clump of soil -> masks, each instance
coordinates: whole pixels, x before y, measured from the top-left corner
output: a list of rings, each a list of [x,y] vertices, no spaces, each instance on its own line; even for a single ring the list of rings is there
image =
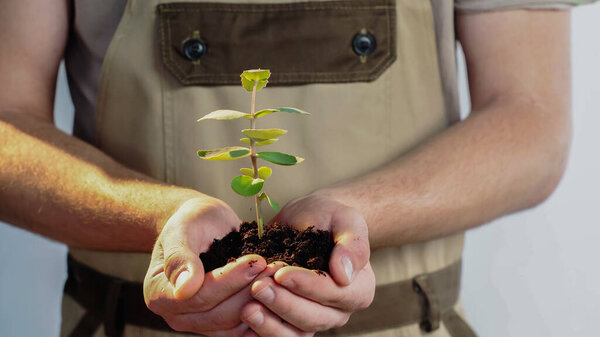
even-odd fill
[[[235,259],[248,254],[259,254],[269,263],[277,261],[283,261],[290,265],[329,272],[329,258],[334,245],[333,238],[329,231],[315,230],[312,226],[300,231],[284,224],[265,225],[263,238],[259,238],[256,222],[249,223],[245,222],[240,227],[239,231],[231,232],[221,239],[215,239],[208,252],[199,254],[206,272],[216,269]]]

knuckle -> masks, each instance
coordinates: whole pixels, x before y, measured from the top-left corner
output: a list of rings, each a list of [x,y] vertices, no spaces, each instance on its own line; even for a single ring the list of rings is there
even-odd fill
[[[185,265],[185,258],[181,255],[179,251],[175,249],[170,249],[165,252],[164,272],[168,279],[169,279],[180,269]]]
[[[355,311],[358,311],[367,309],[370,305],[372,301],[373,300],[367,300],[359,302],[357,306]]]
[[[355,295],[350,297],[352,299],[351,301],[347,303],[347,311],[353,312],[358,311],[360,311],[368,308],[373,300],[373,296],[361,296],[358,294]]]
[[[231,318],[227,317],[224,313],[220,312],[211,312],[207,319],[207,323],[210,327],[209,331],[210,330],[221,330],[233,328],[235,326],[235,322]]]
[[[348,296],[346,292],[340,291],[342,292],[339,292],[332,298],[331,302],[334,307],[341,308],[347,308],[348,306]]]
[[[188,325],[181,319],[176,318],[178,317],[163,317],[167,323],[173,330],[178,331],[184,331],[188,330]]]
[[[154,292],[154,293],[146,295],[145,298],[145,303],[149,310],[157,314],[162,316],[168,310],[165,310],[165,306],[167,306],[168,299],[164,298],[161,294],[158,294]]]
[[[366,298],[361,301],[360,302],[358,308],[360,310],[364,310],[368,308],[372,303],[374,299],[374,289],[373,289]]]
[[[356,294],[347,292],[341,292],[334,300],[334,307],[348,311],[352,312],[364,309],[371,303],[362,303],[367,301],[360,300]]]
[[[328,315],[319,315],[309,320],[303,320],[298,328],[304,332],[310,333],[314,333],[327,330],[335,326],[335,324],[332,320]]]
[[[310,328],[307,330],[303,330],[306,332],[317,332],[326,330],[330,328],[332,324],[328,321],[323,319],[324,318],[319,318],[314,322],[312,323]]]
[[[338,321],[337,320],[333,326],[333,328],[339,328],[345,325],[349,321],[350,315],[351,314],[345,314]]]
[[[215,306],[206,299],[200,296],[197,295],[193,297],[191,305],[194,309],[200,312],[206,312],[210,310]]]
[[[149,310],[156,314],[160,315],[161,313],[160,306],[159,306],[157,301],[153,299],[151,299],[146,301],[146,304]]]
[[[357,258],[361,263],[365,263],[365,264],[369,261],[370,255],[370,246],[367,240],[361,239],[360,237],[356,236],[354,241],[355,249],[355,253]]]
[[[276,308],[277,314],[282,317],[289,317],[293,312],[293,308],[288,304],[290,303],[286,303],[280,305]]]

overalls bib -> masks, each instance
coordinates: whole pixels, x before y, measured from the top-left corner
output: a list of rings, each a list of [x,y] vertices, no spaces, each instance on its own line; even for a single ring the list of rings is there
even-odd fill
[[[219,109],[249,110],[250,95],[239,86],[239,75],[245,68],[270,68],[273,74],[267,87],[257,94],[257,109],[291,105],[310,112],[308,117],[277,114],[258,120],[258,128],[281,127],[290,131],[279,142],[270,146],[269,150],[295,154],[307,159],[300,165],[276,169],[264,188],[282,205],[294,198],[345,179],[358,177],[392,161],[428,138],[444,130],[449,125],[436,49],[435,25],[430,1],[398,0],[297,1],[283,0],[265,2],[220,0],[209,3],[186,1],[162,6],[163,0],[129,0],[104,59],[98,93],[95,144],[122,164],[168,183],[189,187],[224,200],[245,220],[253,220],[250,200],[230,191],[229,182],[247,162],[206,162],[197,157],[196,150],[238,145],[241,129],[246,128],[247,120],[195,123],[197,119],[208,112]],[[378,288],[401,281],[415,279],[459,263],[463,246],[463,233],[434,240],[372,250],[371,259]],[[149,264],[150,254],[106,252],[69,248],[74,259],[99,271],[129,281],[142,281]],[[445,314],[436,304],[446,295],[429,291],[426,278],[418,290],[425,293],[423,301],[433,331],[428,336],[450,336]],[[331,335],[363,336],[367,337],[422,336],[423,329],[416,323],[408,325]],[[63,335],[68,336],[86,310],[66,295],[63,301]],[[177,335],[127,324],[123,336],[173,336]],[[200,41],[206,53],[195,60],[185,48],[190,40]],[[359,44],[357,51],[354,40],[366,37],[369,52]],[[105,329],[99,328],[93,336],[104,336]]]

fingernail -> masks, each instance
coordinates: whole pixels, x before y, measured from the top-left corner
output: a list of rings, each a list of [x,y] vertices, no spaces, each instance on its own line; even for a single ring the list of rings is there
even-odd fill
[[[175,289],[177,290],[191,277],[191,273],[187,270],[181,271],[177,278],[175,284]]]
[[[263,324],[264,320],[264,316],[260,310],[259,310],[245,319],[251,326],[259,326]]]
[[[341,259],[344,269],[346,275],[349,281],[352,282],[353,278],[353,266],[351,261],[349,257],[347,256],[343,256]]]
[[[273,302],[275,296],[274,292],[269,285],[257,292],[254,297],[264,303],[269,303]]]
[[[289,289],[291,289],[295,287],[296,286],[295,282],[291,279],[289,279],[279,282],[282,285]]]

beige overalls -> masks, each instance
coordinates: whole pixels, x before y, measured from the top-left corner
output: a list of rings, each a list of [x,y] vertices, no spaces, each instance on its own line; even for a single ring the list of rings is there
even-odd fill
[[[66,63],[77,113],[74,133],[127,166],[169,183],[193,188],[226,201],[242,219],[252,220],[251,202],[230,191],[229,180],[239,173],[240,162],[204,162],[195,155],[197,150],[238,144],[245,121],[194,123],[200,116],[217,109],[249,110],[249,95],[239,86],[239,75],[244,68],[270,68],[273,74],[267,88],[258,93],[257,108],[295,106],[312,113],[309,117],[274,115],[259,121],[259,127],[283,127],[290,132],[269,149],[303,156],[307,160],[300,165],[275,170],[266,187],[270,195],[282,204],[294,198],[345,179],[357,177],[400,157],[404,153],[459,120],[456,88],[453,1],[425,0],[263,1],[220,0],[209,3],[181,0],[175,5],[162,0],[113,0],[108,1],[75,0],[74,32],[67,49]],[[434,327],[428,336],[456,336],[468,330],[458,314],[458,273],[447,287],[436,285],[431,287],[419,277],[460,265],[463,233],[431,241],[372,250],[371,259],[379,291],[387,285],[413,279],[427,294],[419,308]],[[149,254],[103,252],[71,248],[70,253],[74,259],[101,272],[130,281],[142,281],[150,260]],[[361,330],[327,333],[333,335],[381,337],[420,336],[424,333],[418,321],[400,326],[394,323],[395,310],[402,315],[404,302],[400,298],[394,305],[380,306],[380,315],[387,315],[391,322]],[[84,315],[85,309],[68,296],[64,296],[62,336],[68,336]],[[126,324],[123,336],[172,336],[179,335]],[[519,1],[485,1],[490,8],[477,8],[480,4],[465,0],[456,5],[463,10],[485,10],[504,5],[517,6]],[[105,336],[105,329],[99,326],[93,336]]]

